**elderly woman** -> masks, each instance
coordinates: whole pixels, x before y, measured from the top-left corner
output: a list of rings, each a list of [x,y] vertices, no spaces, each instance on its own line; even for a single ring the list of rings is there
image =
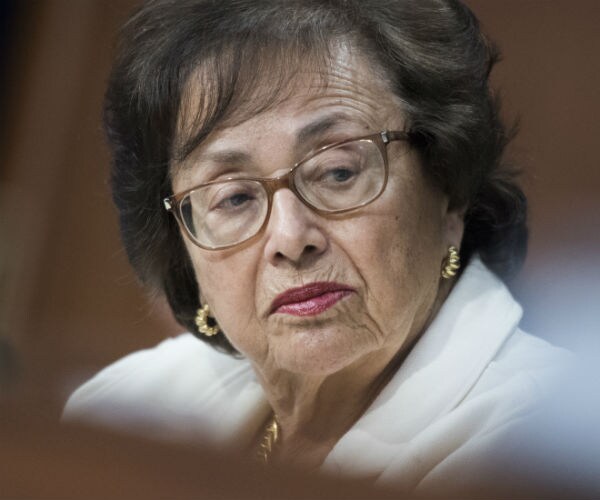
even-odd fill
[[[541,395],[552,369],[563,361],[561,351],[519,330],[521,310],[501,281],[519,269],[526,251],[526,200],[501,158],[508,139],[487,79],[498,56],[467,7],[454,0],[229,0],[152,0],[143,5],[126,24],[106,97],[105,123],[114,158],[112,186],[127,255],[144,284],[165,294],[177,320],[191,332],[117,361],[77,391],[66,406],[67,418],[85,418],[168,438],[206,440],[259,454],[263,460],[289,462],[411,488],[441,487],[466,474]]]

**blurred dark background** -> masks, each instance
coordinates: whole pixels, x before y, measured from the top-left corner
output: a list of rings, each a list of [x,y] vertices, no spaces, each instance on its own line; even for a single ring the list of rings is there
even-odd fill
[[[102,97],[118,28],[136,2],[132,0],[3,0],[1,4],[0,249],[0,372],[3,397],[49,402],[56,416],[65,397],[78,384],[106,364],[135,349],[146,347],[180,331],[160,299],[150,299],[136,282],[119,243],[116,218],[107,187],[108,158],[100,123]],[[487,33],[499,44],[505,60],[494,70],[493,81],[503,97],[505,117],[510,121],[519,118],[521,130],[509,153],[514,162],[524,168],[523,182],[531,205],[531,235],[529,257],[521,276],[510,285],[526,309],[524,324],[529,331],[572,349],[597,344],[600,330],[596,312],[600,305],[600,169],[598,165],[600,84],[600,1],[590,0],[468,0]]]

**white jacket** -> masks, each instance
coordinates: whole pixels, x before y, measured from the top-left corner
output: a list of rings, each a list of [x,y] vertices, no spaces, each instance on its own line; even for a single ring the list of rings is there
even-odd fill
[[[518,329],[522,311],[502,282],[475,257],[465,270],[433,322],[419,340],[395,375],[366,412],[333,448],[322,466],[328,473],[367,477],[378,483],[418,492],[438,491],[467,482],[481,464],[488,464],[490,455],[513,425],[529,414],[550,390],[571,357],[566,352]],[[247,360],[234,358],[216,351],[188,333],[165,341],[154,348],[133,353],[103,370],[74,393],[66,405],[64,418],[81,419],[159,438],[202,441],[211,440],[221,445],[246,446],[268,417],[270,408]]]

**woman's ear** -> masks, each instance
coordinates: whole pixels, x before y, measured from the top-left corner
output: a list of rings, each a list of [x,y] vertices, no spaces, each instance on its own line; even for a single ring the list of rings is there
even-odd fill
[[[446,247],[453,246],[460,249],[461,244],[464,232],[464,219],[467,208],[468,207],[465,206],[461,207],[456,207],[452,208],[448,207],[444,216],[444,242]]]

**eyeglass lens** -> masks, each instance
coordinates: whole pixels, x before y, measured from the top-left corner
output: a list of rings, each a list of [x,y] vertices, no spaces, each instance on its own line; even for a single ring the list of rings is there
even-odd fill
[[[372,140],[365,139],[349,142],[322,151],[299,164],[292,172],[291,179],[297,193],[305,204],[323,212],[333,212],[351,209],[368,203],[379,195],[385,182],[385,164],[379,147]],[[240,179],[231,179],[201,187],[190,192],[181,202],[180,207],[182,220],[190,233],[201,245],[211,248],[224,247],[245,241],[260,231],[269,210],[269,195],[260,180]]]

